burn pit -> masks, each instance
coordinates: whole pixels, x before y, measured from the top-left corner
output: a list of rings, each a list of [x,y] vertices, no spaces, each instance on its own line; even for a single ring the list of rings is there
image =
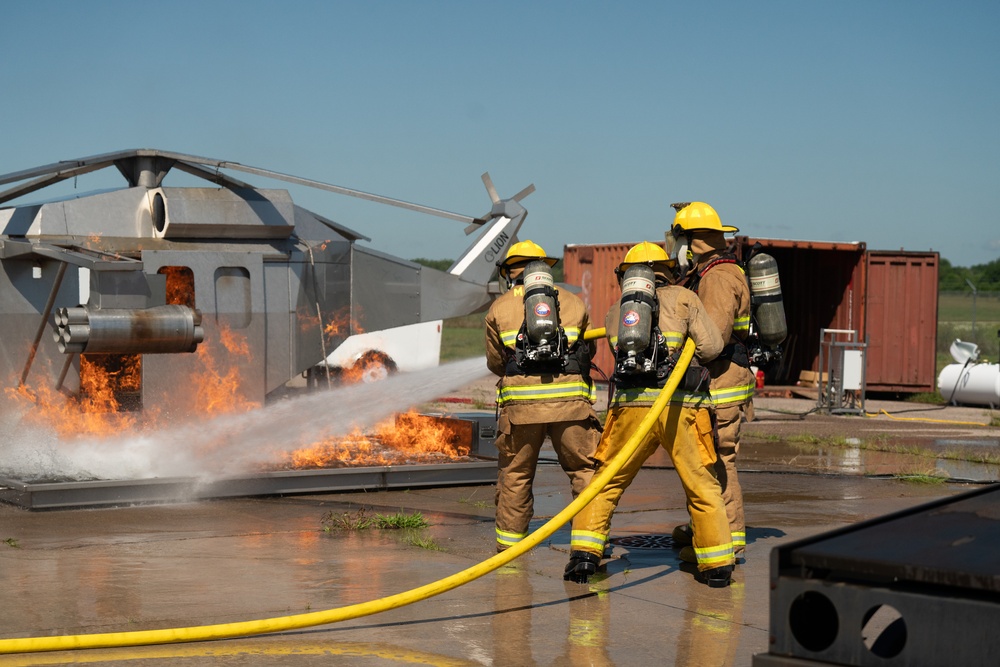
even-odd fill
[[[405,412],[349,435],[310,442],[306,439],[283,448],[279,439],[266,455],[250,464],[214,468],[220,459],[227,462],[234,443],[207,439],[198,446],[185,442],[183,447],[215,472],[205,476],[186,467],[181,471],[159,466],[159,457],[169,458],[171,451],[133,451],[144,438],[155,439],[171,426],[171,414],[155,405],[143,405],[141,391],[142,355],[81,355],[81,389],[78,394],[32,385],[7,390],[8,398],[20,404],[20,424],[47,433],[44,444],[33,440],[25,444],[26,449],[47,446],[75,462],[76,448],[85,449],[92,460],[102,459],[97,468],[56,466],[40,472],[0,461],[0,500],[31,509],[52,509],[89,506],[184,502],[194,499],[350,491],[495,483],[494,414],[434,415]],[[246,419],[263,407],[240,396],[239,366],[225,361],[239,358],[240,335],[221,329],[194,354],[200,358],[199,377],[191,379],[183,394],[200,409],[199,414],[182,420],[184,425],[203,432],[218,419]],[[153,470],[126,468],[131,456],[158,464]],[[323,390],[308,392],[308,396],[325,401]]]
[[[377,425],[368,434],[359,430],[344,438],[329,440],[285,454],[273,469],[284,470],[342,468],[361,466],[399,465],[468,461],[473,441],[473,423],[465,420],[421,414],[411,411]]]

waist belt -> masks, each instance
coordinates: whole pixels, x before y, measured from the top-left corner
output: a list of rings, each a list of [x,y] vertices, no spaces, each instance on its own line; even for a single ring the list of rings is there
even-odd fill
[[[741,367],[749,369],[750,365],[749,352],[747,346],[741,341],[737,340],[726,345],[716,359],[727,359]]]

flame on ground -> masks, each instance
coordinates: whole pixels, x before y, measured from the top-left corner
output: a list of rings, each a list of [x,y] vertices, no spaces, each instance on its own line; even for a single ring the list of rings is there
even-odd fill
[[[369,434],[357,430],[347,437],[326,441],[283,455],[282,467],[295,469],[332,468],[354,466],[392,465],[449,461],[469,455],[471,440],[471,424],[464,421],[423,415],[411,411],[376,425]]]
[[[167,426],[159,409],[142,405],[142,355],[82,355],[80,359],[80,389],[78,393],[53,389],[46,383],[6,389],[7,395],[21,405],[24,423],[54,430],[62,441],[148,432]],[[410,412],[378,425],[368,433],[357,431],[343,438],[325,440],[290,453],[282,452],[275,454],[273,469],[299,469],[443,462],[468,456],[472,440],[472,424],[463,420],[431,417]],[[200,410],[195,420],[248,412],[261,406],[243,396],[240,360],[250,353],[246,338],[226,327],[219,327],[214,336],[202,343],[195,352],[199,360],[197,373],[188,380],[188,393]],[[364,356],[349,369],[344,369],[339,379],[342,384],[375,381],[396,370],[392,360],[380,353]],[[201,450],[206,456],[215,444]]]

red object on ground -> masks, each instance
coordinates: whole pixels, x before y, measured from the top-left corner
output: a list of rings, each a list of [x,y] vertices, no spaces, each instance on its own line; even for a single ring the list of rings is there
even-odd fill
[[[759,389],[765,387],[765,375],[763,370],[758,369],[756,373],[756,388]]]

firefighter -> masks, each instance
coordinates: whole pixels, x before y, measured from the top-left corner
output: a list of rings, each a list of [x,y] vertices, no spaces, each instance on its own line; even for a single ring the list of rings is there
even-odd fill
[[[723,339],[695,293],[673,284],[678,277],[674,264],[662,247],[645,241],[631,248],[616,271],[624,293],[620,302],[612,306],[606,318],[606,332],[616,356],[614,376],[615,390],[596,457],[599,469],[619,453],[636,430],[659,395],[688,336],[696,343],[696,357],[704,362],[714,358],[723,348]],[[708,377],[706,369],[693,362],[670,402],[634,454],[608,484],[572,521],[571,554],[563,579],[584,583],[597,571],[606,544],[613,513],[621,497],[647,458],[661,445],[669,453],[686,493],[688,509],[695,527],[694,542],[700,579],[714,588],[729,585],[734,565],[733,548],[720,487],[713,470],[716,453],[709,410]],[[623,343],[624,338],[649,341],[645,352],[630,354]],[[631,268],[637,266],[648,267],[645,279]]]
[[[721,355],[707,364],[711,377],[711,397],[717,432],[719,460],[715,468],[721,485],[737,559],[744,559],[746,538],[743,499],[736,466],[742,420],[752,421],[755,377],[750,369],[749,354],[745,343],[750,327],[751,297],[746,276],[739,262],[730,249],[724,234],[739,232],[738,228],[722,224],[719,215],[710,205],[702,202],[672,204],[677,212],[667,241],[683,272],[689,273],[686,286],[699,296],[709,315],[721,331],[726,344]],[[683,525],[675,528],[672,534],[674,544],[682,547],[681,558],[690,561],[693,555],[690,550],[692,525]]]
[[[591,482],[595,465],[592,458],[600,438],[601,426],[593,407],[597,393],[589,374],[593,347],[582,338],[590,322],[585,305],[577,296],[554,286],[549,269],[559,260],[548,256],[538,244],[527,240],[513,244],[504,260],[498,263],[500,279],[508,290],[493,302],[486,317],[486,353],[488,369],[500,377],[497,386],[498,426],[498,478],[495,501],[497,551],[502,551],[526,537],[533,512],[532,486],[540,449],[547,435],[564,470],[569,477],[574,498]],[[535,330],[548,330],[539,341]],[[526,271],[531,284],[525,288]]]

